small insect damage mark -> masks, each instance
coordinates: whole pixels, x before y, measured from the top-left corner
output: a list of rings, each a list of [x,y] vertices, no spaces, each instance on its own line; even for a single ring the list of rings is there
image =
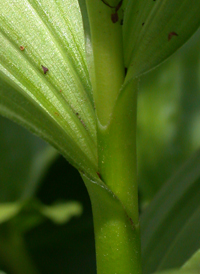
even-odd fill
[[[57,112],[55,112],[55,115],[59,116],[59,113]]]
[[[42,65],[41,66],[45,75],[47,72],[48,71],[50,70]]]
[[[168,35],[168,41],[170,41],[171,40],[173,36],[177,36],[179,35],[175,32],[170,32]]]
[[[113,9],[114,9],[115,12],[111,14],[111,19],[113,23],[115,23],[119,21],[119,19],[118,12],[122,5],[123,1],[124,0],[120,0],[120,1],[117,6],[112,6],[105,1],[106,0],[101,0],[104,4]],[[122,26],[123,24],[122,22],[122,24],[120,23]]]
[[[21,51],[24,51],[25,49],[25,47],[21,45],[20,47],[19,47]]]
[[[144,26],[145,22],[144,23],[143,21],[142,26]]]

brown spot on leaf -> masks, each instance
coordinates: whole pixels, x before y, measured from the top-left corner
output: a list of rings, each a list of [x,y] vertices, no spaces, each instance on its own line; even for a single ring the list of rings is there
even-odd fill
[[[50,70],[42,65],[41,66],[45,75],[47,72],[48,71]]]
[[[135,226],[133,221],[132,218],[129,218],[129,220],[133,229],[135,229]]]
[[[111,19],[113,23],[119,22],[118,21],[119,19],[118,14],[119,13],[117,13],[120,8],[121,8],[123,1],[124,0],[120,0],[118,4],[116,5],[118,6],[112,6],[105,1],[106,0],[101,0],[104,4],[113,9],[115,9],[115,12],[111,14]],[[123,24],[123,21],[120,22],[122,22],[121,25]]]
[[[108,4],[105,0],[101,0],[104,4],[111,8],[116,8]]]
[[[143,27],[145,23],[143,21],[142,25]]]
[[[121,0],[115,8],[116,13],[120,8],[122,6],[123,0]]]
[[[25,50],[25,47],[24,46],[20,46],[20,50],[23,51]]]
[[[170,32],[168,35],[168,41],[170,41],[173,36],[177,36],[179,35],[175,32]]]
[[[101,176],[99,172],[96,172],[99,178],[101,179]]]
[[[55,115],[59,116],[59,113],[57,112],[55,112]]]
[[[116,13],[111,14],[111,19],[113,23],[119,22],[118,21],[119,19],[117,11]]]
[[[81,122],[84,127],[86,128],[86,126],[83,120],[80,119]]]
[[[127,73],[127,71],[128,69],[125,67],[125,77]]]

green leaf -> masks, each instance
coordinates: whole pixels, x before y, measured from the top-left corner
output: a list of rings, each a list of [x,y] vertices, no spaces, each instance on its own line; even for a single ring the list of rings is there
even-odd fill
[[[163,271],[154,273],[157,274],[198,274],[198,272],[193,271],[189,271],[185,270],[181,271],[178,269],[171,269]]]
[[[158,65],[172,54],[189,39],[192,34],[197,30],[200,25],[200,1],[191,0],[174,0],[176,1],[167,0],[163,1],[159,0],[154,1],[144,0],[135,1],[129,0],[127,3],[124,16],[123,34],[124,44],[124,51],[125,65],[128,69],[127,80],[133,77],[137,77]]]
[[[50,164],[54,161],[58,154],[53,148],[46,144],[40,139],[36,137],[31,134],[26,130],[24,128],[20,127],[7,119],[0,117],[0,152],[0,172],[1,176],[0,185],[0,203],[14,202],[18,200],[26,200],[32,198],[44,174],[48,169]]]
[[[137,121],[138,125],[138,149],[138,173],[140,192],[143,200],[150,201],[161,186],[174,172],[180,165],[190,157],[190,155],[200,147],[200,129],[199,125],[200,119],[200,97],[199,66],[200,28],[185,46],[184,46],[162,65],[141,77],[140,90],[138,94],[138,117]]]
[[[182,270],[191,271],[196,271],[198,274],[200,271],[200,248],[187,262],[183,265]]]
[[[198,250],[183,266],[179,269],[171,269],[159,272],[156,272],[156,274],[199,274],[200,270],[200,250]]]
[[[20,212],[21,208],[22,207],[20,203],[6,203],[4,204],[0,204],[0,224],[7,221],[15,216]]]
[[[2,5],[0,13],[0,42],[2,46],[0,49],[0,113],[24,126],[52,144],[76,167],[89,173],[96,169],[97,164],[96,147],[96,134],[94,108],[92,97],[92,91],[85,59],[83,29],[81,16],[79,6],[77,1],[48,0],[27,1],[29,0],[16,1],[8,0]],[[43,70],[42,66],[48,68],[48,71]]]
[[[68,221],[74,216],[80,216],[82,213],[82,207],[80,203],[76,202],[67,202],[65,203],[57,203],[53,205],[49,206],[42,206],[40,210],[40,211],[44,216],[48,218],[54,222],[58,224],[62,224]]]
[[[144,273],[148,273],[163,270],[167,268],[171,268],[180,267],[200,246],[200,240],[199,236],[200,226],[200,190],[199,186],[200,182],[200,149],[186,163],[162,188],[155,197],[147,209],[141,217],[142,244],[143,266]]]
[[[32,199],[33,200],[26,201],[25,203],[23,202],[10,203],[0,204],[0,224],[9,221],[13,224],[16,230],[20,231],[20,233],[24,233],[32,228],[37,226],[43,222],[48,219],[55,223],[59,225],[63,224],[69,221],[73,216],[79,217],[83,212],[82,206],[79,202],[73,201],[60,202],[56,202],[52,205],[48,206],[41,203],[40,201]]]
[[[178,269],[171,269],[163,271],[159,272],[154,273],[156,274],[199,274],[199,272],[197,271],[180,270]]]

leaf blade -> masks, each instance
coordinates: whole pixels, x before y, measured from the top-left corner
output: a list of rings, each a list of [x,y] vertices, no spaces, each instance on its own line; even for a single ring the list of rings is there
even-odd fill
[[[200,2],[186,0],[184,1],[179,0],[173,1],[166,0],[164,1],[129,1],[126,8],[124,22],[124,29],[123,33],[124,37],[124,44],[125,66],[129,68],[127,79],[133,77],[137,77],[158,65],[172,54],[189,39],[192,34],[197,30],[200,25],[200,17],[199,19],[200,6]]]
[[[1,113],[10,118],[14,118],[22,124],[26,126],[32,123],[32,130],[50,142],[59,149],[70,162],[81,169],[85,169],[84,161],[92,163],[88,164],[94,168],[96,164],[96,131],[95,124],[94,107],[91,94],[91,85],[85,59],[83,32],[82,24],[78,2],[74,0],[72,5],[70,0],[68,4],[61,0],[57,1],[31,1],[23,0],[19,2],[7,1],[1,10],[0,19],[2,24],[0,29],[1,33],[0,37],[2,45],[0,52],[1,59],[0,70],[3,83],[1,86]],[[53,124],[57,124],[57,135],[53,128],[45,135],[40,133],[46,131],[41,127],[45,127],[44,122],[38,129],[34,121],[31,122],[31,115],[28,116],[29,109],[27,108],[30,100],[36,109],[32,112],[32,118],[38,112],[45,119],[49,129]],[[12,101],[7,98],[5,89],[10,85],[15,87],[11,97],[21,107],[12,106]],[[59,146],[57,138],[59,132],[63,132],[61,139],[63,139]],[[64,143],[64,138],[72,144],[67,149]],[[74,150],[77,150],[76,159],[71,159],[71,155],[74,154]],[[48,70],[45,75],[42,66],[46,67]],[[23,97],[23,103],[20,104],[21,97],[20,92]],[[23,116],[26,111],[26,122]],[[79,153],[86,156],[78,157]],[[68,23],[73,21],[73,25]],[[73,146],[73,151],[69,152]],[[50,124],[47,120],[51,120]]]
[[[144,266],[144,273],[163,270],[170,267],[172,268],[181,266],[186,259],[191,256],[194,251],[199,248],[200,242],[197,236],[199,232],[200,226],[199,210],[200,210],[199,200],[200,194],[199,186],[200,178],[200,151],[198,151],[180,170],[171,180],[167,182],[159,192],[149,207],[144,213],[141,218],[142,238],[142,247]]]

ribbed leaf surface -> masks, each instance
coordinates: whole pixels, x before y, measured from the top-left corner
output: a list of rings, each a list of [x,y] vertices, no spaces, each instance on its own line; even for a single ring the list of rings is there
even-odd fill
[[[81,15],[77,1],[51,0],[50,1],[44,0],[33,1],[23,0],[17,1],[9,0],[1,4],[0,15],[0,76],[1,80],[0,89],[0,113],[16,121],[42,137],[59,149],[62,154],[74,165],[80,169],[85,169],[89,172],[89,167],[96,167],[96,137],[94,111],[91,88],[85,58],[83,31]]]

